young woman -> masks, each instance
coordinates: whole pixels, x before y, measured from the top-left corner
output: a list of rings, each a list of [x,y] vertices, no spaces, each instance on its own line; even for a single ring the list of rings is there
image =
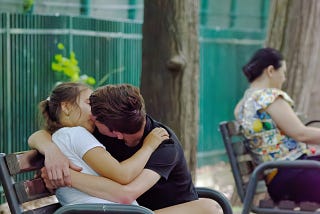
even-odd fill
[[[240,124],[243,132],[248,142],[247,146],[251,151],[254,158],[257,164],[268,161],[307,159],[314,159],[319,160],[319,157],[312,157],[308,156],[310,152],[308,148],[307,144],[316,144],[320,143],[320,129],[312,127],[306,127],[298,118],[293,109],[294,102],[281,88],[285,80],[286,68],[286,63],[282,56],[277,50],[270,48],[262,48],[255,53],[247,64],[243,67],[243,71],[251,86],[245,92],[243,97],[237,105],[235,109],[235,117]],[[287,199],[298,202],[303,201],[309,201],[320,202],[320,187],[318,183],[320,179],[320,170],[294,169],[283,169],[269,171],[266,176],[266,181],[269,193],[272,199],[276,201]]]
[[[40,109],[45,120],[45,130],[52,134],[52,140],[69,160],[82,168],[82,172],[91,175],[100,175],[111,179],[121,184],[126,184],[132,181],[141,171],[152,153],[164,139],[168,139],[168,134],[163,128],[157,128],[152,131],[145,140],[141,149],[133,156],[129,159],[120,163],[108,153],[103,145],[99,143],[91,133],[94,129],[94,124],[91,118],[91,113],[89,101],[89,97],[92,92],[90,88],[83,84],[79,83],[62,83],[56,87],[48,98],[40,103]],[[109,201],[91,196],[72,187],[62,187],[57,189],[56,194],[59,201],[62,205],[68,204],[85,203],[112,203]],[[122,202],[121,198],[117,199],[111,198],[116,202]]]

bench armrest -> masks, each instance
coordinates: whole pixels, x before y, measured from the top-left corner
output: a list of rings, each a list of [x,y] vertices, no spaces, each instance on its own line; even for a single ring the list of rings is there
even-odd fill
[[[250,178],[244,200],[243,205],[243,209],[242,214],[247,214],[250,212],[252,204],[253,199],[259,178],[264,172],[265,170],[275,168],[294,168],[315,169],[319,169],[320,171],[320,163],[319,161],[311,160],[297,160],[293,161],[276,161],[266,162],[261,164],[256,167],[250,177]]]
[[[229,201],[222,193],[215,190],[203,187],[196,187],[196,190],[200,198],[207,198],[211,199],[215,201],[219,204],[222,209],[224,214],[233,214],[231,205]]]
[[[154,214],[154,212],[147,208],[135,205],[114,204],[102,204],[92,203],[90,204],[78,204],[66,205],[58,209],[54,214],[76,214],[74,213],[93,214],[105,213],[112,214],[117,214],[121,213],[126,214]]]

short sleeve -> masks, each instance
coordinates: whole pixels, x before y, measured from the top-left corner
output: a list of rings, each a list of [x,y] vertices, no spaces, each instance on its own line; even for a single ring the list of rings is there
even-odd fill
[[[91,149],[97,147],[101,147],[105,148],[89,131],[82,127],[76,127],[78,130],[73,133],[72,136],[72,142],[76,142],[72,145],[74,146],[74,151],[81,157],[83,157],[84,154]]]
[[[65,149],[69,147],[76,154],[80,157],[82,158],[85,153],[91,149],[95,147],[101,147],[105,148],[89,131],[84,128],[79,126],[80,127],[73,127],[63,128],[54,133],[53,137],[53,141],[58,145],[60,149]],[[69,145],[64,145],[66,144],[71,144]]]
[[[151,156],[145,167],[147,169],[154,171],[167,180],[171,172],[176,165],[178,158],[178,152],[175,145],[174,145],[173,141],[171,142],[165,142],[160,145],[154,152]]]
[[[271,104],[279,97],[281,97],[292,107],[294,106],[294,102],[293,101],[288,94],[281,90],[274,88],[265,88],[267,89],[260,90],[255,92],[254,97],[256,105],[256,110],[265,109]]]

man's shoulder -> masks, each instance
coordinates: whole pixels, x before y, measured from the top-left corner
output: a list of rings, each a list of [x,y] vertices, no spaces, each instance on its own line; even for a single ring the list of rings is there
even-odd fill
[[[150,124],[149,127],[150,131],[155,128],[157,127],[161,127],[165,129],[166,129],[169,134],[170,137],[174,143],[176,143],[180,144],[180,142],[175,133],[170,127],[152,118],[151,116],[147,115],[147,121],[148,119]]]

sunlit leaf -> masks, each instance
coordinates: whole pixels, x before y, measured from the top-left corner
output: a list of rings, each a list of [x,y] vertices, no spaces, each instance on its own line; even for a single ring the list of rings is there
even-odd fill
[[[64,59],[63,58],[62,54],[56,54],[54,57],[56,61],[60,62]]]
[[[62,70],[62,66],[60,64],[53,62],[52,61],[51,67],[53,71],[61,72]]]
[[[57,47],[58,47],[59,50],[63,50],[65,48],[63,44],[62,43],[58,43]]]
[[[91,77],[88,77],[85,82],[90,85],[95,85],[96,83],[96,82],[95,78]]]

